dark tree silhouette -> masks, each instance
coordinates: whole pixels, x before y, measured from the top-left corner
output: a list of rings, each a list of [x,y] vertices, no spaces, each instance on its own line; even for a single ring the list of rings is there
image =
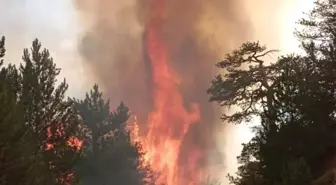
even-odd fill
[[[223,61],[217,64],[225,73],[219,75],[213,80],[208,92],[210,96],[210,101],[217,102],[222,106],[238,106],[238,111],[231,115],[223,115],[223,120],[232,123],[248,122],[254,117],[260,118],[261,125],[254,128],[256,135],[249,143],[245,144],[239,159],[240,166],[236,177],[229,176],[231,182],[238,185],[257,184],[308,184],[312,182],[320,182],[319,177],[336,167],[331,161],[335,160],[336,144],[336,127],[335,112],[336,108],[335,89],[336,73],[334,45],[336,41],[334,32],[335,28],[335,10],[336,0],[326,1],[322,0],[317,2],[308,19],[302,19],[299,23],[302,29],[296,33],[302,43],[302,47],[306,53],[300,56],[296,55],[282,56],[272,63],[265,57],[273,51],[268,51],[257,43],[247,43],[227,56]],[[322,177],[330,177],[329,174]]]
[[[2,164],[1,182],[4,184],[25,184],[29,185],[50,184],[59,184],[72,183],[76,181],[73,171],[74,165],[79,154],[76,149],[67,144],[70,139],[78,134],[77,131],[78,119],[72,107],[71,101],[65,100],[65,93],[67,89],[67,85],[64,80],[60,85],[56,85],[56,78],[60,71],[55,65],[47,49],[41,50],[41,45],[37,39],[32,44],[31,53],[25,48],[23,58],[24,63],[17,69],[13,64],[2,68],[1,73],[1,91],[3,92],[1,96],[3,105],[1,112],[1,142],[8,143],[1,145],[1,151],[6,151],[0,155],[4,155],[7,162]],[[3,39],[0,45],[0,55],[4,57]],[[19,175],[19,178],[13,175]]]
[[[136,185],[153,184],[155,181],[155,175],[150,166],[146,164],[143,157],[144,153],[140,144],[141,143],[133,143],[126,127],[129,116],[129,110],[122,102],[114,112],[110,110],[109,100],[104,102],[103,95],[99,90],[98,85],[94,85],[92,90],[86,96],[84,100],[75,100],[76,102],[75,106],[82,118],[83,122],[83,129],[86,133],[86,144],[83,149],[83,157],[81,162],[78,167],[78,174],[80,175],[81,183],[85,185],[98,184],[96,185],[115,184]]]

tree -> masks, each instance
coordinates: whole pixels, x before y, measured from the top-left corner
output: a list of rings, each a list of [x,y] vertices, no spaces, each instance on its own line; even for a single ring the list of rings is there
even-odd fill
[[[17,175],[24,177],[24,173],[26,169],[24,165],[25,163],[20,158],[22,154],[21,145],[22,147],[22,140],[25,132],[25,128],[21,117],[16,116],[22,113],[18,105],[17,107],[15,94],[8,89],[11,89],[7,86],[9,78],[8,68],[3,67],[3,61],[1,58],[5,56],[5,39],[3,36],[0,41],[0,64],[1,68],[0,75],[0,107],[1,105],[0,114],[0,185],[13,184],[24,184],[23,178],[17,178]]]
[[[317,179],[325,173],[329,174],[336,165],[326,165],[336,157],[336,124],[335,119],[336,101],[335,97],[336,81],[335,47],[336,39],[336,27],[335,0],[318,0],[308,17],[300,20],[296,35],[302,43],[305,54],[301,56],[281,57],[275,63],[268,66],[264,73],[261,70],[260,66],[256,73],[253,67],[248,70],[241,69],[251,58],[259,61],[255,57],[261,48],[244,47],[235,51],[219,64],[219,67],[226,68],[229,74],[217,77],[209,90],[211,101],[215,101],[225,105],[236,105],[243,110],[231,116],[223,117],[228,121],[237,121],[248,120],[251,116],[257,116],[261,118],[262,124],[253,140],[245,146],[240,158],[245,160],[241,161],[241,166],[238,173],[238,178],[232,178],[234,184],[242,184],[246,182],[251,184],[252,180],[247,178],[257,179],[252,175],[256,172],[262,176],[262,184],[280,183],[285,184],[302,184],[312,179]],[[263,73],[263,78],[269,83],[269,87],[261,82],[262,78],[254,75]],[[258,164],[256,170],[251,171],[249,166],[254,163]],[[295,172],[297,170],[305,173],[299,175]],[[297,176],[300,176],[302,181],[297,182]],[[271,106],[276,114],[272,113]],[[269,129],[273,125],[275,129]],[[277,70],[267,70],[272,68]],[[293,166],[298,166],[296,170]],[[294,179],[293,174],[297,174]],[[259,91],[257,87],[261,87]]]
[[[318,101],[313,101],[315,105],[318,102],[322,106],[318,106],[322,109],[313,109],[311,106],[309,113],[315,112],[313,119],[317,122],[318,121],[325,123],[324,133],[329,133],[323,137],[328,137],[328,148],[323,160],[325,164],[336,157],[336,147],[334,143],[335,136],[335,122],[336,98],[335,94],[336,86],[336,65],[335,60],[336,48],[336,16],[335,12],[336,4],[336,0],[317,0],[313,9],[308,14],[308,18],[302,18],[298,23],[300,29],[296,30],[296,35],[302,43],[302,47],[305,51],[311,67],[314,68],[314,80],[316,89],[314,94],[318,94]],[[326,165],[321,169],[321,173],[328,173],[336,168],[336,165]],[[317,99],[317,95],[315,95],[315,99]]]
[[[71,101],[65,100],[65,93],[67,89],[67,85],[64,80],[60,85],[56,85],[56,78],[60,71],[55,65],[47,50],[40,51],[41,45],[37,39],[32,43],[31,53],[25,48],[23,58],[24,64],[21,64],[18,70],[13,64],[1,70],[1,93],[0,97],[3,107],[8,107],[1,110],[1,149],[4,153],[6,162],[2,167],[6,173],[2,173],[3,184],[32,184],[36,185],[43,184],[70,184],[76,181],[73,171],[73,168],[79,153],[76,149],[69,144],[72,138],[78,134],[77,131],[78,120],[76,114],[73,110]],[[4,40],[0,44],[0,55],[4,56],[3,44]],[[18,179],[16,175],[21,176]]]
[[[232,54],[228,54],[223,61],[217,63],[217,67],[218,67],[227,71],[224,75],[217,75],[213,81],[211,86],[207,91],[210,96],[210,101],[217,102],[222,106],[230,107],[234,105],[242,107],[242,111],[237,112],[230,116],[225,114],[222,116],[223,120],[236,123],[240,123],[243,121],[250,121],[251,117],[255,115],[260,115],[257,106],[261,102],[261,108],[263,108],[269,117],[274,116],[274,106],[273,89],[276,72],[276,67],[273,65],[266,66],[264,60],[260,59],[270,53],[275,52],[272,50],[266,50],[266,47],[261,46],[258,42],[253,43],[251,42],[247,42],[241,46],[238,50],[234,50]],[[247,67],[244,65],[248,65],[248,69],[243,69],[240,67]]]
[[[20,88],[18,92],[19,104],[23,106],[25,124],[29,125],[29,135],[32,137],[31,144],[37,147],[27,149],[32,155],[30,161],[31,163],[29,171],[35,174],[35,176],[31,175],[27,181],[36,184],[52,184],[50,179],[55,179],[55,184],[73,183],[75,180],[72,174],[74,165],[78,156],[77,149],[67,144],[73,137],[78,135],[78,119],[76,114],[72,107],[72,100],[65,100],[65,94],[68,87],[66,83],[65,78],[59,85],[55,85],[60,71],[56,66],[47,49],[41,50],[41,43],[36,39],[32,43],[31,53],[25,48],[23,56],[24,65],[20,64]],[[48,172],[48,175],[42,177],[41,174]]]
[[[86,96],[84,100],[75,100],[75,106],[82,118],[82,126],[83,130],[86,130],[86,144],[83,149],[83,157],[81,163],[77,168],[80,175],[82,184],[99,184],[103,185],[108,184],[123,184],[127,185],[146,184],[152,184],[154,179],[154,174],[149,166],[145,162],[143,157],[144,153],[141,147],[140,143],[133,143],[126,128],[129,115],[129,110],[122,102],[115,111],[111,112],[110,109],[109,100],[104,102],[103,95],[99,90],[98,85],[94,85],[92,90]]]
[[[282,172],[282,183],[280,184],[287,185],[305,185],[310,183],[311,182],[311,178],[310,169],[304,159],[298,159],[300,160],[294,159],[296,160],[288,161],[285,164],[285,166]]]
[[[257,116],[262,119],[262,126],[259,130],[259,135],[247,145],[245,145],[241,157],[239,161],[242,165],[239,170],[238,175],[242,177],[235,179],[231,176],[231,180],[237,184],[251,184],[253,182],[259,182],[255,174],[262,173],[261,167],[263,162],[260,156],[261,144],[265,142],[265,136],[271,140],[270,136],[274,135],[278,130],[276,106],[277,100],[274,93],[277,83],[278,75],[277,71],[279,66],[274,64],[267,65],[262,58],[275,51],[268,50],[257,42],[247,42],[238,49],[227,55],[223,61],[217,63],[217,67],[225,70],[225,75],[220,74],[216,76],[207,92],[210,96],[210,101],[217,102],[222,106],[230,107],[233,106],[238,106],[239,110],[231,115],[223,114],[222,119],[229,122],[238,124],[244,121],[249,122],[253,117]],[[252,157],[259,161],[254,162],[251,158]],[[246,183],[244,182],[248,179],[251,179]],[[254,174],[248,174],[252,172]]]
[[[321,76],[310,56],[300,56],[292,55],[280,57],[276,62],[266,65],[265,56],[271,53],[257,43],[247,43],[227,56],[223,61],[216,65],[225,70],[225,75],[219,75],[213,80],[208,92],[210,96],[210,101],[218,102],[221,106],[238,106],[238,111],[231,115],[224,114],[222,117],[224,121],[239,123],[243,121],[249,122],[253,117],[260,117],[261,125],[255,129],[257,135],[245,146],[239,159],[240,167],[236,178],[230,177],[233,184],[277,184],[281,183],[291,184],[304,183],[319,176],[324,170],[324,166],[320,161],[326,161],[332,154],[335,148],[335,122],[331,117],[335,104],[329,103],[334,101],[332,88],[320,84],[321,78],[325,78],[327,74]],[[297,169],[303,171],[303,175],[297,175],[293,178],[293,168],[298,165]]]

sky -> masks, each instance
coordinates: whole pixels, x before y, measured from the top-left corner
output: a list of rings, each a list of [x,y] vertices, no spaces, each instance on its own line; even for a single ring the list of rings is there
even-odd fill
[[[253,33],[254,35],[252,41],[260,41],[260,43],[266,45],[268,49],[276,49],[280,50],[279,54],[287,54],[295,52],[302,52],[299,48],[299,44],[293,34],[297,21],[304,16],[303,12],[309,11],[313,5],[314,0],[246,0],[246,8],[250,17],[247,18],[251,20],[253,27]],[[222,151],[225,157],[227,168],[223,173],[234,173],[237,169],[237,161],[236,156],[239,155],[242,148],[241,142],[247,143],[253,136],[253,133],[251,132],[250,127],[259,123],[256,120],[253,124],[229,125],[229,128],[224,128],[230,130],[230,132],[223,130],[222,134],[218,136],[218,141],[227,141],[226,145],[222,145]],[[276,55],[270,57],[271,62],[277,59],[277,55]],[[228,184],[226,178],[221,179],[224,184]]]
[[[0,28],[0,35],[6,36],[6,42],[7,50],[6,61],[17,64],[21,62],[21,59],[23,48],[27,48],[31,46],[31,42],[36,38],[38,38],[42,44],[42,47],[48,48],[58,67],[62,68],[61,77],[66,77],[69,84],[69,96],[80,96],[89,89],[92,84],[88,79],[89,74],[84,71],[80,58],[77,54],[77,48],[76,43],[79,38],[80,29],[76,19],[76,14],[72,5],[71,1],[67,0],[0,0],[0,17],[2,17]]]
[[[70,86],[70,95],[78,95],[90,87],[92,83],[89,72],[84,70],[80,58],[77,54],[77,48],[76,43],[80,37],[81,27],[79,26],[75,11],[71,0],[0,0],[0,17],[6,17],[1,20],[0,29],[0,35],[5,35],[7,39],[7,45],[8,49],[7,58],[11,63],[18,63],[21,58],[22,49],[30,46],[31,42],[34,38],[38,37],[44,47],[49,49],[58,66],[62,69],[62,77],[66,76]],[[292,34],[295,26],[295,21],[302,16],[301,12],[307,10],[312,4],[312,0],[246,0],[246,6],[251,16],[247,18],[253,22],[255,38],[273,49],[280,49],[284,52],[291,52],[297,50],[298,44]],[[274,28],[278,29],[275,32]]]
[[[44,47],[48,48],[58,67],[62,68],[61,76],[66,77],[69,84],[69,95],[79,97],[83,96],[86,91],[92,86],[93,80],[88,71],[84,71],[84,67],[77,52],[77,42],[80,38],[81,28],[76,17],[76,13],[71,0],[0,0],[0,16],[2,18],[0,26],[0,36],[5,34],[7,41],[7,53],[6,60],[12,63],[18,64],[21,59],[21,55],[24,48],[30,47],[32,40],[38,37]],[[282,53],[286,53],[298,51],[298,44],[293,35],[296,21],[302,16],[302,12],[310,9],[312,5],[312,0],[246,0],[246,8],[250,19],[253,24],[253,31],[255,40],[259,40],[262,44],[266,44],[271,49],[280,49]],[[241,125],[232,130],[226,137],[231,139],[223,149],[224,152],[231,152],[227,159],[230,172],[236,168],[236,157],[241,150],[240,143],[247,141],[253,136],[246,125]],[[233,150],[227,150],[228,147]]]

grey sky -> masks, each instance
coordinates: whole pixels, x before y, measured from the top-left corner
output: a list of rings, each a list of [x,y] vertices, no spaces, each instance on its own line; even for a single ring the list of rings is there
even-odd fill
[[[2,17],[0,28],[0,35],[6,36],[7,43],[6,43],[8,51],[6,61],[13,63],[19,63],[20,61],[23,48],[30,47],[31,42],[34,38],[38,38],[42,43],[42,45],[50,50],[52,56],[59,67],[62,68],[61,76],[66,77],[69,84],[70,84],[69,95],[73,96],[81,95],[92,85],[87,83],[86,79],[87,75],[84,72],[78,55],[77,54],[76,43],[78,39],[79,27],[77,24],[76,16],[71,1],[67,0],[0,0],[0,17]]]

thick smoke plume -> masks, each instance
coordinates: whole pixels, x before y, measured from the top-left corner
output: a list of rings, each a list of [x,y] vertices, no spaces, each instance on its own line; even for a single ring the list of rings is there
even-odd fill
[[[190,125],[179,146],[178,163],[179,169],[184,176],[191,176],[206,167],[217,169],[225,167],[220,155],[216,150],[215,141],[215,131],[219,126],[218,116],[212,106],[208,101],[206,90],[215,73],[213,64],[218,61],[229,51],[247,39],[250,27],[244,13],[244,7],[241,0],[166,0],[160,15],[160,24],[158,36],[167,51],[167,60],[174,73],[176,84],[182,97],[184,107],[189,110],[190,104],[195,103],[199,105],[200,113],[200,119]],[[78,0],[76,4],[82,24],[86,26],[86,30],[79,46],[81,53],[85,60],[89,70],[94,73],[98,80],[103,86],[107,95],[115,105],[120,101],[124,101],[138,118],[144,136],[146,133],[146,126],[149,114],[154,110],[153,85],[153,68],[150,61],[150,52],[146,46],[146,33],[155,10],[154,4],[159,0],[122,0]],[[197,165],[190,169],[186,169],[192,152],[198,152]]]

